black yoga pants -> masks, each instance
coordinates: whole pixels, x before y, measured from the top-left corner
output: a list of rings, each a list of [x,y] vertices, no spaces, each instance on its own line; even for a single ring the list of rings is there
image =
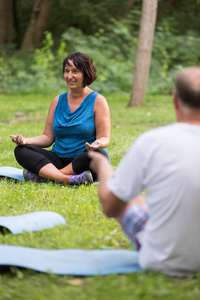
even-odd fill
[[[40,169],[51,162],[56,168],[61,169],[68,165],[68,164],[72,163],[73,170],[77,175],[87,170],[90,170],[93,176],[94,181],[97,180],[97,174],[92,171],[89,166],[91,160],[88,156],[87,149],[82,153],[74,158],[61,158],[57,156],[54,152],[41,148],[37,146],[29,145],[23,146],[17,146],[14,151],[17,162],[24,168],[38,175]],[[96,151],[108,157],[106,152],[102,148],[98,148]]]

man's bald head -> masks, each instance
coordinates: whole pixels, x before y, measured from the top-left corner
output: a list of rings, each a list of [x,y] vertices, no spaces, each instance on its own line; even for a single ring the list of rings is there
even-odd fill
[[[175,79],[175,91],[179,99],[183,104],[184,105],[190,108],[195,108],[200,109],[200,68],[196,67],[190,67],[192,68],[187,68],[182,71],[178,73]]]

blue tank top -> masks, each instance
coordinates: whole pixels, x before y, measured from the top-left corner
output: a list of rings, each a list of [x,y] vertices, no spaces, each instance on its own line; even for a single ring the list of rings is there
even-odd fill
[[[53,126],[53,130],[55,137],[55,142],[53,146],[52,151],[56,153],[59,157],[64,158],[73,158],[82,153],[86,149],[85,142],[92,143],[96,140],[96,135],[94,115],[94,106],[96,98],[98,93],[94,91],[87,96],[81,104],[74,112],[70,112],[70,110],[67,99],[67,92],[60,95],[57,105],[55,109]]]

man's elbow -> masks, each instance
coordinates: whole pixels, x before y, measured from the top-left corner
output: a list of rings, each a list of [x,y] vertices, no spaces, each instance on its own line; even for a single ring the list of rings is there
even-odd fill
[[[112,209],[114,208],[109,207],[111,206],[105,205],[102,204],[102,210],[105,215],[109,218],[113,218],[117,217],[116,212]]]

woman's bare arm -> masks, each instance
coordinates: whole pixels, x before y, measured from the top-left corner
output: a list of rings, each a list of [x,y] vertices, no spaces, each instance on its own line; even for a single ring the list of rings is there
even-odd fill
[[[10,135],[11,138],[13,142],[20,146],[27,145],[33,145],[41,147],[46,148],[52,145],[55,139],[52,127],[53,125],[53,118],[55,110],[55,108],[57,104],[59,96],[56,96],[52,101],[50,106],[49,109],[47,117],[45,126],[44,131],[42,135],[34,136],[36,137],[25,138],[21,135]]]
[[[93,144],[86,143],[86,149],[89,150],[96,149],[100,147],[107,147],[110,141],[111,123],[110,115],[110,111],[106,100],[102,95],[98,95],[95,102],[94,110],[95,118],[96,136],[96,140]]]

